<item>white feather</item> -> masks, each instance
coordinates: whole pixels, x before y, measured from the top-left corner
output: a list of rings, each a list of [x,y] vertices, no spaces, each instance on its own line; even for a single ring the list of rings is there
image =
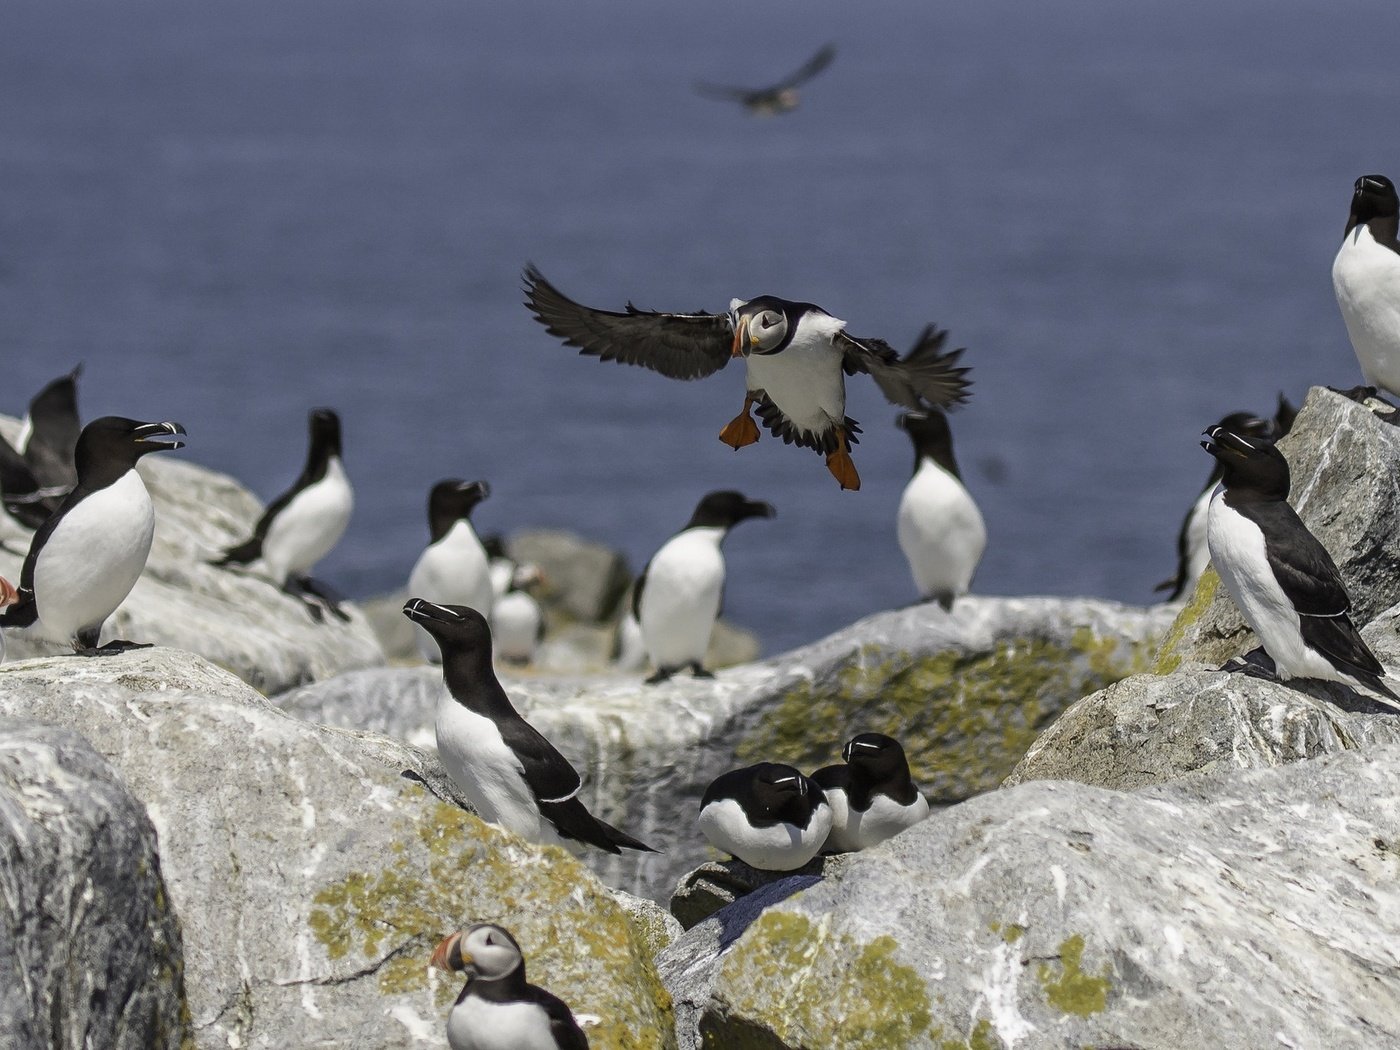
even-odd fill
[[[489,614],[495,653],[500,659],[533,662],[542,620],[542,611],[536,599],[526,592],[517,590],[509,592],[497,599]]]
[[[450,1050],[558,1050],[558,1044],[551,1031],[549,1017],[543,1007],[529,1002],[496,1002],[469,995],[455,1005],[449,1015],[447,1026],[447,1039]]]
[[[832,812],[832,823],[826,846],[830,849],[846,852],[867,849],[920,822],[929,815],[929,807],[922,794],[916,794],[914,801],[905,806],[886,795],[881,794],[873,796],[870,807],[863,811],[850,807],[845,791],[840,789],[827,789],[824,793]]]
[[[747,358],[747,389],[762,389],[798,430],[820,434],[843,424],[845,416],[845,391],[842,367],[843,354],[831,341],[845,326],[844,322],[820,312],[809,312],[799,319],[797,330],[787,347],[775,355],[750,354]]]
[[[903,492],[897,514],[898,540],[922,597],[957,597],[966,593],[986,546],[986,530],[982,515],[962,483],[931,458],[925,457]]]
[[[826,841],[831,825],[832,815],[829,806],[818,806],[805,829],[781,821],[768,827],[754,827],[736,799],[724,798],[715,800],[702,808],[698,821],[701,831],[712,845],[756,868],[773,871],[784,871],[799,868],[815,857]]]
[[[426,547],[411,570],[408,583],[409,596],[425,599],[436,604],[463,605],[474,609],[487,617],[491,616],[494,596],[487,554],[469,521],[461,518],[440,539]],[[415,626],[418,647],[425,660],[436,663],[440,661],[439,646],[423,628]]]
[[[274,518],[264,539],[260,560],[268,576],[283,584],[289,576],[309,573],[316,563],[332,549],[342,536],[349,522],[353,508],[353,493],[339,456],[334,456],[329,460],[324,478],[308,486],[291,499]]]
[[[1335,294],[1366,383],[1400,397],[1400,254],[1375,241],[1367,225],[1362,222],[1346,235],[1334,261],[1332,273]]]
[[[693,661],[703,661],[720,607],[725,574],[725,565],[720,546],[726,530],[716,527],[697,527],[683,530],[664,544],[650,562],[638,609],[638,620],[646,651],[657,668],[678,668]]]

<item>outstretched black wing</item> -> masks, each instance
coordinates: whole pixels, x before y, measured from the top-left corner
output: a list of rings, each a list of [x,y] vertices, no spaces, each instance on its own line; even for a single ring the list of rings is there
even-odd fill
[[[886,398],[892,403],[914,410],[950,407],[965,402],[969,395],[970,381],[965,377],[970,368],[957,364],[964,348],[942,352],[947,332],[929,324],[904,359],[886,342],[876,339],[859,339],[842,332],[836,338],[844,353],[843,367],[847,375],[870,374]]]
[[[826,68],[835,57],[836,49],[834,44],[829,43],[820,49],[799,68],[783,80],[772,86],[769,90],[776,92],[796,87],[813,77]]]
[[[719,370],[730,360],[733,335],[727,314],[691,313],[663,313],[639,310],[628,302],[625,313],[588,308],[564,296],[531,265],[524,270],[526,305],[547,331],[584,354],[645,367],[672,378],[690,380],[707,376]]]

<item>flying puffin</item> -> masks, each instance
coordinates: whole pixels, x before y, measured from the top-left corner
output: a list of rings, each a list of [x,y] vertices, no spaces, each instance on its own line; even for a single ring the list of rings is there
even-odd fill
[[[531,265],[524,270],[526,305],[548,331],[583,354],[646,367],[672,378],[688,380],[711,375],[737,356],[746,362],[746,395],[742,411],[720,431],[719,439],[737,450],[758,440],[760,433],[749,412],[756,406],[759,419],[776,437],[825,454],[828,468],[843,489],[859,489],[860,480],[849,452],[861,427],[845,414],[845,375],[869,373],[889,401],[917,412],[961,403],[968,397],[967,367],[957,365],[962,349],[943,352],[946,333],[930,326],[905,358],[880,339],[856,339],[845,332],[845,323],[814,304],[764,296],[749,300],[732,299],[728,313],[662,313],[640,310],[628,303],[625,313],[592,309],[566,298]]]
[[[798,69],[778,82],[764,88],[750,89],[712,84],[701,82],[695,85],[696,92],[708,98],[739,102],[753,115],[768,116],[789,112],[797,107],[799,100],[797,88],[827,67],[835,57],[836,51],[834,44],[826,44]]]
[[[1400,239],[1400,197],[1390,179],[1381,175],[1364,175],[1356,180],[1343,241],[1333,262],[1332,275],[1335,295],[1366,383],[1400,398]]]

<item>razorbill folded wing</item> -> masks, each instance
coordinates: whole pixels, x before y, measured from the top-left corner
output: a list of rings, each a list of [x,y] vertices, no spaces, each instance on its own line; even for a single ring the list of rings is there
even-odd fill
[[[74,459],[76,445],[81,429],[77,405],[77,381],[83,368],[80,363],[72,371],[49,382],[31,399],[15,448],[24,458],[40,487],[48,489],[69,489],[78,481]]]
[[[1332,266],[1333,289],[1366,383],[1400,398],[1400,243],[1397,239],[1397,228],[1400,223],[1400,199],[1390,179],[1381,175],[1364,175],[1356,180],[1344,236]]]
[[[409,593],[437,604],[466,605],[490,616],[494,597],[487,553],[470,522],[471,512],[490,495],[490,486],[484,481],[469,482],[456,478],[440,481],[431,488],[428,501],[429,543],[412,568],[408,582]],[[416,631],[418,647],[425,660],[434,663],[439,659],[439,646],[420,626]]]
[[[764,762],[723,773],[710,784],[702,798],[698,824],[709,843],[750,866],[764,870],[785,871],[802,867],[817,855],[829,835],[832,813],[821,789],[800,771],[785,764]]]
[[[815,772],[811,778],[822,790],[832,812],[832,825],[825,847],[827,851],[846,852],[869,848],[923,820],[929,813],[928,803],[913,781],[904,750],[897,740],[884,734],[862,732],[848,741],[842,752],[844,764],[825,767]]]
[[[827,67],[835,57],[836,49],[834,44],[827,44],[820,49],[799,68],[775,83],[765,87],[753,89],[718,85],[702,82],[695,84],[695,90],[705,97],[737,102],[745,107],[752,114],[766,116],[788,112],[796,108],[800,100],[798,88]]]

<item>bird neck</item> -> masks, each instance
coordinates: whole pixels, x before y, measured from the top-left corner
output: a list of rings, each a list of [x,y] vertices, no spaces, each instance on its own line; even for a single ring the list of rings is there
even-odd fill
[[[495,717],[508,713],[518,715],[496,677],[489,652],[472,651],[444,654],[443,663],[444,680],[454,700],[470,710],[488,717]]]
[[[527,985],[523,958],[520,966],[505,976],[492,980],[473,978],[468,981],[465,992],[477,998],[492,1002],[509,1002],[518,1001],[524,998]]]

